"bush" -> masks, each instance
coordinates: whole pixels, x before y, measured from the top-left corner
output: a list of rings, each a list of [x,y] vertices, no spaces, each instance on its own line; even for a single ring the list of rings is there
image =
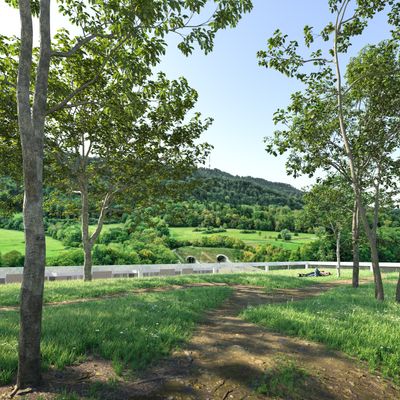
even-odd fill
[[[287,229],[283,229],[278,236],[278,238],[280,234],[280,238],[286,241],[287,241],[291,240],[292,236],[290,231]]]
[[[9,252],[2,255],[1,260],[1,265],[4,267],[22,267],[24,264],[24,256],[19,252],[15,250]]]
[[[82,238],[81,229],[79,225],[70,225],[72,226],[68,226],[57,233],[57,236],[60,236],[60,239],[63,244],[68,247],[78,247],[80,246],[82,242]]]
[[[122,243],[129,239],[129,235],[127,231],[121,228],[114,228],[107,231],[106,231],[100,235],[99,242],[101,244],[118,243]]]
[[[205,236],[198,240],[194,240],[192,243],[193,246],[200,247],[222,247],[238,249],[244,249],[247,247],[245,243],[238,239],[226,236]]]
[[[84,255],[83,250],[79,249],[73,249],[75,250],[70,250],[63,252],[59,255],[52,259],[48,260],[47,264],[49,265],[56,266],[78,266],[83,265],[84,259]]]
[[[138,254],[134,251],[128,249],[130,248],[125,249],[118,247],[113,247],[100,244],[94,246],[93,252],[92,256],[94,265],[115,265],[134,264],[139,263],[139,259]]]

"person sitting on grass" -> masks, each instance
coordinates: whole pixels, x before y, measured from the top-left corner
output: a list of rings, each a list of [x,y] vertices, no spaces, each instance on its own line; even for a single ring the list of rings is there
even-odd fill
[[[298,275],[300,277],[313,277],[324,276],[328,276],[332,274],[329,272],[321,271],[317,268],[315,268],[314,272],[309,273],[305,274],[301,274],[300,272]]]

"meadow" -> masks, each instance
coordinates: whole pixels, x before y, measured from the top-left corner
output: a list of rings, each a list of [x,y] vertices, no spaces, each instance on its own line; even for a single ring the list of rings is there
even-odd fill
[[[24,232],[15,230],[0,229],[0,253],[4,254],[11,251],[17,251],[24,255],[25,252],[25,243]],[[58,255],[62,252],[66,250],[63,244],[59,241],[48,236],[46,236],[46,257],[50,258],[54,257]]]
[[[192,332],[206,310],[217,307],[230,295],[231,289],[227,287],[207,287],[157,293],[149,293],[68,305],[45,307],[43,317],[42,350],[42,361],[44,371],[50,367],[61,369],[67,365],[83,361],[90,354],[112,361],[116,374],[121,374],[126,368],[134,372],[147,366],[169,353],[176,347],[189,339]],[[1,311],[0,318],[0,385],[10,383],[17,369],[18,311]]]
[[[374,299],[374,288],[372,283],[361,285],[356,291],[349,286],[337,287],[314,298],[296,302],[288,302],[284,304],[271,304],[247,309],[240,315],[245,319],[273,331],[322,343],[331,348],[336,349],[367,363],[371,370],[378,370],[386,376],[393,378],[396,383],[400,383],[400,305],[394,301],[395,285],[396,274],[386,274],[385,279],[385,288],[386,298],[385,302],[379,302]]]
[[[189,256],[195,256],[196,260],[202,263],[215,263],[218,254],[223,254],[228,257],[231,262],[235,262],[240,260],[240,250],[227,248],[200,247],[189,246],[185,246],[179,248],[175,251],[179,258],[181,262],[187,262],[186,259]]]
[[[270,231],[255,231],[251,233],[243,233],[238,229],[227,229],[225,232],[213,234],[207,234],[209,236],[226,236],[235,238],[241,240],[249,245],[262,245],[269,244],[291,250],[295,249],[316,239],[315,234],[300,233],[295,237],[293,233],[291,240],[286,241],[277,238],[280,232]],[[206,235],[202,232],[194,231],[195,228],[189,227],[171,227],[170,230],[172,237],[178,240],[193,240],[200,239]]]
[[[54,281],[45,283],[44,302],[47,303],[67,301],[80,299],[91,298],[121,294],[127,294],[134,290],[165,287],[174,285],[180,286],[203,283],[223,283],[229,285],[239,284],[259,286],[269,290],[291,288],[298,288],[314,284],[320,281],[324,281],[336,278],[330,277],[308,279],[297,278],[297,271],[273,271],[266,273],[211,274],[183,275],[171,277],[158,277],[135,279],[115,279],[97,280],[90,282],[84,282],[83,280],[69,281]],[[20,284],[8,284],[0,286],[0,306],[15,306],[19,304],[19,296]],[[350,274],[344,274],[343,279],[347,278]]]

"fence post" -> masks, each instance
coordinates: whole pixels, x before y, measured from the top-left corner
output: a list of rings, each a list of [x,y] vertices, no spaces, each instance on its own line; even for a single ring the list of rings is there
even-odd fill
[[[139,267],[137,271],[138,271],[138,278],[142,278],[143,276],[143,272],[141,267]]]
[[[267,265],[269,264],[265,265],[265,272],[269,272],[269,265]]]
[[[305,269],[309,269],[309,265],[307,262],[305,265]]]

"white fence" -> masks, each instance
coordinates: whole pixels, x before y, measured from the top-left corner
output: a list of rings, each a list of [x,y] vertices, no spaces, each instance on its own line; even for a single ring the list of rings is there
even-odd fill
[[[185,264],[122,265],[106,266],[93,266],[93,279],[120,278],[139,278],[153,276],[170,276],[190,274],[215,273],[254,272],[288,269],[305,269],[318,267],[323,268],[336,268],[336,262],[304,261],[297,262],[274,262],[226,263],[207,263]],[[46,267],[45,274],[46,280],[62,280],[83,279],[83,266],[69,266],[61,267]],[[22,281],[23,267],[15,268],[0,268],[0,283],[18,283]],[[384,269],[400,270],[400,263],[387,263],[381,262],[380,267]],[[351,262],[341,262],[341,268],[351,268],[354,264]],[[360,268],[372,268],[371,263],[367,262],[360,262]]]

